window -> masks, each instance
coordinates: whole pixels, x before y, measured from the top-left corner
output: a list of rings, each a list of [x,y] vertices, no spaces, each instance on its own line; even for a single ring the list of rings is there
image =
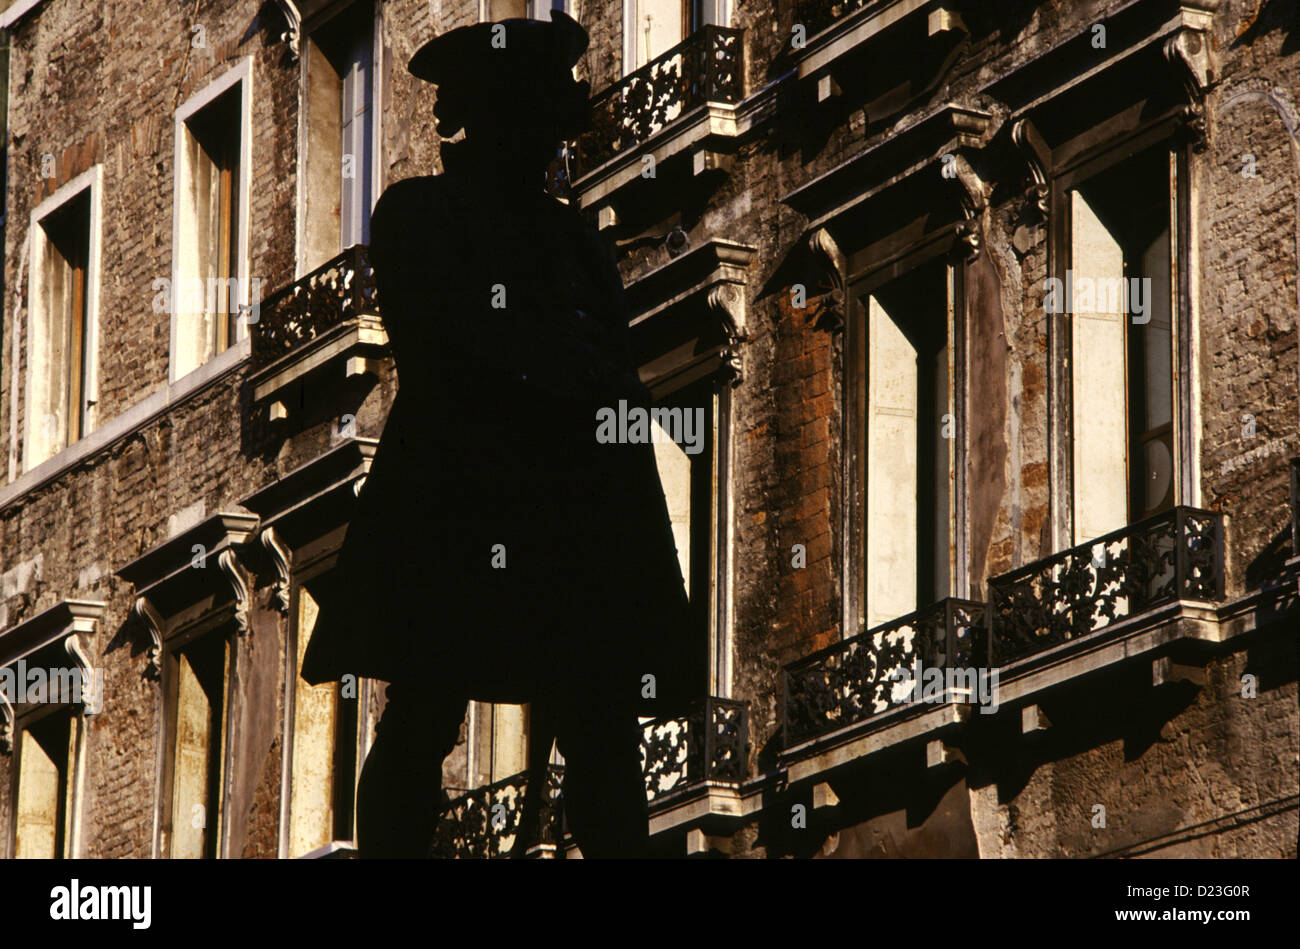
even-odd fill
[[[16,769],[17,776],[14,857],[19,858],[50,859],[68,857],[70,816],[73,807],[71,774],[75,757],[76,731],[71,710],[59,709],[19,729],[15,750],[17,754]]]
[[[224,767],[226,697],[228,686],[228,649],[225,637],[218,632],[210,632],[171,653],[170,665],[172,695],[171,735],[170,858],[214,858],[220,855],[221,791]]]
[[[471,787],[478,787],[496,782],[526,770],[529,720],[529,705],[470,702],[470,733],[473,737],[469,753],[469,775]]]
[[[481,0],[482,21],[497,21],[514,18],[527,18],[545,20],[550,20],[550,10],[559,10],[563,12],[570,12],[571,0]]]
[[[629,73],[660,56],[681,42],[702,26],[724,23],[722,0],[624,0],[624,73]]]
[[[1158,146],[1079,182],[1068,192],[1070,275],[1064,289],[1071,304],[1074,515],[1075,541],[1080,543],[1173,507],[1176,493],[1173,367],[1173,292],[1176,257],[1172,241],[1177,173],[1177,156]]]
[[[720,694],[715,686],[722,677],[718,656],[722,651],[718,644],[711,644],[711,616],[715,599],[715,527],[718,523],[715,486],[717,475],[715,381],[709,377],[657,398],[654,408],[662,413],[653,418],[654,451],[697,635],[691,640],[699,645],[696,653],[680,659],[698,671],[697,694]]]
[[[93,412],[97,401],[95,369],[98,249],[97,234],[100,171],[98,167],[74,179],[39,206],[33,214],[32,275],[24,468],[28,470],[83,437],[93,428]]]
[[[318,604],[305,587],[296,583],[292,602],[296,663],[293,676],[292,735],[289,807],[289,857],[299,857],[335,841],[353,841],[359,740],[359,697],[361,685],[354,677],[349,683],[332,682],[311,686],[299,675],[306,649],[319,612]]]
[[[345,249],[369,241],[369,223],[374,200],[374,12],[371,3],[355,3],[310,33],[305,57],[306,119],[304,131],[308,144],[303,156],[305,187],[303,272],[313,270]]]
[[[954,570],[952,499],[956,429],[950,370],[951,282],[950,267],[940,260],[922,266],[861,296],[852,336],[858,382],[862,495],[860,499],[865,627],[871,628],[952,595]]]
[[[176,190],[174,216],[175,270],[172,287],[172,382],[230,348],[246,330],[241,327],[240,307],[248,303],[247,220],[249,169],[249,67],[247,59],[178,110],[176,132]]]

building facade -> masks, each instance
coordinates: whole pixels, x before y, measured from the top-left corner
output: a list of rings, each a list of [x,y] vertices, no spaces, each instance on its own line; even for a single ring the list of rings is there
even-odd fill
[[[355,783],[385,699],[380,681],[308,686],[297,674],[317,609],[306,584],[327,583],[398,384],[366,253],[370,207],[389,183],[439,170],[432,90],[405,73],[407,59],[430,36],[468,23],[566,10],[588,30],[592,43],[577,71],[592,87],[593,127],[556,158],[551,183],[614,248],[632,309],[632,346],[658,407],[655,449],[694,615],[699,702],[687,717],[645,722],[644,755],[654,848],[666,856],[1296,856],[1300,785],[1296,644],[1300,625],[1300,282],[1300,12],[1286,0],[217,0],[14,0],[0,14],[8,38],[0,430],[6,447],[0,511],[0,853],[10,857],[303,857],[354,853]],[[527,766],[528,708],[473,702],[445,774],[438,856],[499,856],[515,845]],[[577,856],[563,823],[563,762],[553,757],[534,856]]]

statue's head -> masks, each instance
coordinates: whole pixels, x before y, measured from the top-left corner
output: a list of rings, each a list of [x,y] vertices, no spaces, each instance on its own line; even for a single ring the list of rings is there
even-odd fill
[[[464,129],[466,138],[478,152],[497,151],[514,162],[544,168],[554,158],[558,145],[585,130],[589,109],[589,84],[573,80],[572,70],[588,46],[586,30],[563,12],[552,10],[550,22],[517,18],[459,28],[430,40],[412,57],[408,69],[415,77],[438,85],[435,112],[438,134],[445,139]]]

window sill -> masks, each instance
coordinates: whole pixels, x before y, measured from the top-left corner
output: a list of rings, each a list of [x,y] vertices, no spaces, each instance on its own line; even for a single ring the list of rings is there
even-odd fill
[[[155,392],[76,442],[27,471],[0,489],[0,512],[19,502],[29,493],[48,484],[72,468],[109,448],[243,365],[250,353],[250,339],[245,337],[232,347],[201,366]]]

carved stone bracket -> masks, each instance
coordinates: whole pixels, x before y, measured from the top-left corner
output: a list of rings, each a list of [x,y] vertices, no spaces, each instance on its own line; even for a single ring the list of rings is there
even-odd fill
[[[239,563],[233,550],[227,549],[220,552],[217,559],[219,566],[233,588],[235,599],[235,619],[238,632],[241,636],[247,635],[251,628],[250,621],[252,605],[252,589],[244,569]]]
[[[63,644],[65,650],[76,666],[81,680],[81,702],[84,714],[88,716],[98,714],[102,709],[103,698],[101,687],[89,658],[85,652],[78,633],[73,632],[66,637]]]
[[[12,706],[4,695],[0,692],[0,753],[11,754],[13,749],[14,733],[14,722],[15,718]]]
[[[267,0],[262,6],[258,13],[264,13],[270,10],[277,14],[282,22],[277,38],[288,45],[291,62],[297,62],[300,55],[300,42],[302,17],[295,3],[290,0]]]
[[[280,613],[288,613],[290,606],[290,580],[292,556],[273,527],[267,526],[260,533],[260,541],[269,554],[276,568],[277,578],[274,584],[274,593],[278,600]]]
[[[964,255],[970,262],[977,258],[982,247],[982,234],[980,222],[988,203],[990,188],[972,167],[964,154],[959,152],[954,154],[952,165],[954,172],[953,180],[959,185],[959,199],[964,218],[957,231],[958,242],[965,248]]]
[[[739,385],[743,378],[743,359],[740,346],[747,339],[738,327],[743,321],[741,310],[744,302],[742,292],[734,284],[722,283],[712,288],[707,295],[707,307],[718,317],[728,342],[723,358],[725,369],[733,386]]]
[[[146,677],[156,680],[161,677],[161,660],[164,623],[161,617],[146,597],[138,596],[134,603],[133,612],[140,621],[150,639],[146,654],[147,663]]]
[[[1049,204],[1050,189],[1045,157],[1032,133],[1032,128],[1027,118],[1020,118],[1013,123],[1011,129],[1012,140],[1026,161],[1031,178],[1031,184],[1025,192],[1026,210],[1031,214],[1036,214],[1040,222],[1047,219]]]
[[[1209,129],[1204,106],[1205,95],[1217,80],[1217,72],[1209,37],[1200,30],[1185,28],[1179,30],[1167,39],[1162,48],[1163,55],[1176,72],[1188,99],[1188,104],[1183,111],[1185,131],[1194,149],[1201,153],[1208,147]]]
[[[823,301],[821,309],[818,314],[818,327],[835,332],[841,331],[845,324],[845,279],[846,263],[845,256],[827,228],[821,227],[812,232],[808,239],[808,246],[821,276],[817,286]]]

